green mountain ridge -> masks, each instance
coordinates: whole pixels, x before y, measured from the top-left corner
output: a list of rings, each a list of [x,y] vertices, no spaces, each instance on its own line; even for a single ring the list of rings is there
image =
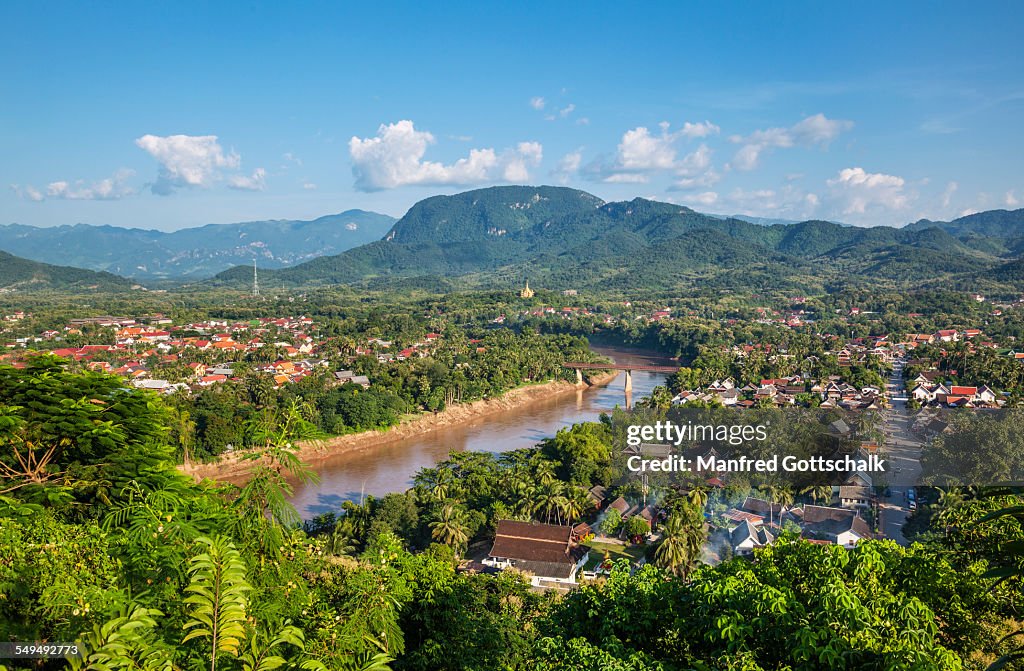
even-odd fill
[[[1010,210],[999,209],[975,213],[963,216],[948,222],[923,219],[905,226],[902,230],[919,231],[931,228],[940,229],[958,237],[965,237],[1019,238],[1024,237],[1024,209]]]
[[[416,203],[387,233],[384,240],[402,243],[433,242],[441,243],[490,240],[527,231],[564,218],[569,215],[586,213],[604,205],[604,201],[586,192],[559,187],[533,187],[512,186],[502,187],[496,192],[489,189],[476,190],[448,196],[435,196]]]
[[[329,215],[312,220],[272,220],[225,224],[213,224],[171,232],[81,224],[44,228],[15,224],[0,226],[0,249],[35,261],[64,264],[146,280],[161,279],[204,279],[240,264],[251,264],[254,258],[265,268],[281,268],[324,255],[335,254],[382,238],[395,221],[392,217],[362,210],[349,210],[339,214]]]
[[[25,292],[44,290],[76,290],[91,289],[107,291],[129,289],[133,285],[132,281],[106,272],[100,272],[72,267],[47,264],[18,257],[0,250],[0,293]]]
[[[768,225],[698,213],[690,208],[638,198],[629,201],[606,203],[586,192],[560,187],[509,186],[480,189],[449,196],[436,196],[417,203],[391,228],[384,240],[260,276],[270,285],[386,283],[400,279],[431,278],[453,286],[506,288],[528,277],[537,285],[555,288],[675,290],[700,285],[726,287],[742,286],[743,276],[767,286],[811,290],[840,285],[882,283],[894,286],[920,286],[953,280],[970,282],[1014,260],[1021,252],[1020,238],[964,235],[940,226],[923,226],[859,228],[823,221]],[[1005,231],[1024,228],[1023,210],[993,215]],[[216,282],[251,282],[251,270],[236,268],[217,275]],[[998,281],[1012,288],[1024,281],[1004,269]]]

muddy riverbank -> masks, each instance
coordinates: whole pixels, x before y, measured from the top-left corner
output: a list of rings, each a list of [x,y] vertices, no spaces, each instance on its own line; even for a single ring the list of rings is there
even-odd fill
[[[616,377],[615,372],[592,376],[582,388],[565,381],[552,381],[520,387],[509,391],[499,397],[455,405],[437,413],[423,413],[385,430],[375,430],[333,437],[320,441],[299,444],[298,457],[315,469],[322,463],[343,454],[364,450],[409,439],[516,410],[563,395],[577,393],[590,387],[606,385]],[[242,452],[223,456],[215,462],[203,463],[195,462],[178,466],[181,472],[198,480],[207,479],[244,483],[253,463],[244,459]]]

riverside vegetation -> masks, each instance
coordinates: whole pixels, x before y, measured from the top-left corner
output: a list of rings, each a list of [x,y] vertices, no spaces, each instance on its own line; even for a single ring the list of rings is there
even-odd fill
[[[95,372],[71,372],[44,356],[24,368],[0,367],[0,470],[0,637],[6,640],[78,640],[84,655],[71,668],[122,669],[541,669],[554,670],[785,669],[982,669],[1013,645],[1000,640],[1018,627],[1022,526],[1013,514],[991,514],[1022,501],[1011,493],[967,489],[944,495],[919,522],[919,543],[904,549],[891,542],[867,541],[850,550],[788,538],[757,553],[754,562],[739,557],[714,567],[700,566],[693,549],[703,527],[690,496],[668,497],[663,539],[639,571],[619,560],[607,578],[560,597],[534,594],[522,578],[509,572],[495,576],[456,572],[456,558],[506,516],[559,522],[585,516],[584,489],[593,483],[613,484],[616,466],[609,450],[619,427],[615,418],[573,427],[533,448],[502,455],[465,453],[420,473],[412,490],[346,506],[339,514],[302,524],[288,504],[287,476],[315,478],[295,457],[293,443],[315,431],[296,404],[260,410],[246,425],[255,446],[252,477],[244,487],[192,482],[176,472],[167,404],[146,392],[125,390],[119,378]],[[64,662],[50,660],[37,668],[62,668]]]

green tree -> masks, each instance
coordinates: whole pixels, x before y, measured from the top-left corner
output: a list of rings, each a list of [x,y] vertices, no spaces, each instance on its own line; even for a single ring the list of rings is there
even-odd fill
[[[600,525],[602,532],[608,536],[615,536],[622,527],[623,522],[621,512],[615,508],[607,508],[605,516]]]
[[[469,539],[465,513],[462,508],[451,502],[443,504],[437,514],[437,519],[429,524],[432,538],[453,548],[458,552],[465,546]]]
[[[638,515],[634,515],[626,520],[625,526],[626,534],[631,538],[636,536],[643,537],[647,535],[650,531],[650,526],[648,522]]]
[[[668,570],[676,575],[686,575],[697,562],[706,536],[703,517],[695,507],[684,505],[675,510],[662,526],[662,537],[655,551],[655,564]]]

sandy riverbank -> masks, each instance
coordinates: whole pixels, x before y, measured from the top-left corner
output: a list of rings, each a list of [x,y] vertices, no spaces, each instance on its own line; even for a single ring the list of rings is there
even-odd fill
[[[300,443],[298,455],[305,462],[315,468],[317,463],[331,456],[347,452],[369,449],[380,445],[394,442],[526,406],[530,404],[564,394],[577,392],[578,386],[564,381],[551,381],[513,389],[499,397],[452,406],[439,413],[423,413],[386,430],[376,430],[334,437],[313,443]],[[206,479],[221,480],[237,483],[244,482],[253,462],[242,460],[240,453],[225,456],[215,462],[180,465],[178,470],[198,480]],[[613,380],[617,373],[609,373],[592,377],[588,386],[601,386]]]

